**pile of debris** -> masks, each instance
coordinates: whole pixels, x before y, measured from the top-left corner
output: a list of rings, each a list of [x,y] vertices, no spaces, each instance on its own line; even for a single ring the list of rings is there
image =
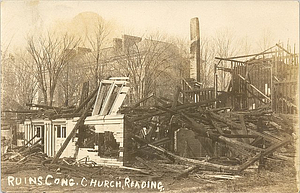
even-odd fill
[[[167,101],[162,98],[156,99],[157,105],[149,107],[134,105],[121,110],[126,116],[126,134],[127,146],[130,150],[129,158],[135,158],[135,163],[139,163],[151,171],[159,171],[165,174],[166,170],[160,167],[160,164],[152,164],[146,160],[153,159],[160,159],[165,161],[165,163],[173,163],[173,165],[168,165],[169,171],[177,167],[177,172],[181,171],[176,178],[187,175],[189,173],[199,169],[209,171],[222,172],[234,174],[238,174],[250,166],[257,161],[259,162],[259,167],[264,167],[267,160],[293,161],[295,154],[295,147],[292,146],[295,141],[294,129],[296,124],[297,117],[274,114],[270,109],[269,105],[263,106],[257,109],[241,111],[232,111],[229,107],[221,108],[210,108],[215,101],[211,100],[202,101],[197,103],[181,104],[177,102]],[[176,155],[174,148],[174,131],[185,128],[193,131],[201,144],[205,148],[206,156],[204,157],[189,158]],[[281,153],[274,152],[280,148]],[[186,166],[183,171],[178,168]],[[290,149],[288,153],[286,149]]]
[[[30,116],[44,115],[51,119],[62,117],[79,117],[75,126],[54,158],[47,157],[42,151],[43,147],[37,140],[33,145],[29,140],[23,147],[11,149],[1,157],[5,164],[8,161],[13,163],[4,168],[4,173],[16,171],[25,166],[28,170],[28,164],[46,168],[51,171],[57,171],[80,177],[84,176],[93,177],[99,175],[105,175],[110,173],[132,175],[150,178],[160,178],[164,176],[173,176],[176,180],[193,174],[195,178],[206,178],[213,177],[229,179],[233,179],[241,172],[258,161],[260,167],[264,167],[267,160],[293,161],[295,154],[295,140],[294,133],[297,117],[274,114],[270,109],[270,105],[262,106],[258,109],[238,111],[234,111],[229,107],[215,108],[218,99],[209,99],[198,102],[183,103],[178,100],[179,92],[174,95],[174,100],[153,96],[147,97],[132,105],[121,108],[119,112],[125,115],[124,144],[124,166],[113,166],[109,170],[87,158],[79,160],[60,157],[65,148],[78,129],[83,125],[87,116],[91,114],[91,110],[96,98],[97,89],[89,95],[85,97],[78,107],[63,108],[33,105],[28,105],[40,108],[40,110],[31,110]],[[182,129],[192,130],[204,149],[205,156],[200,157],[192,156],[179,156],[175,149],[176,132]],[[155,99],[151,106],[139,105],[150,99]],[[199,175],[196,171],[203,171]],[[129,171],[134,173],[125,173]]]

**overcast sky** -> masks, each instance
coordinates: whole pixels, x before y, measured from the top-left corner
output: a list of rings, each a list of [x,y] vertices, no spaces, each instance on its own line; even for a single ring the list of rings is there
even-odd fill
[[[98,14],[106,20],[112,21],[120,26],[118,30],[120,34],[129,32],[133,35],[139,36],[156,31],[160,31],[166,34],[188,39],[189,37],[189,23],[191,18],[198,17],[200,21],[201,35],[206,36],[213,35],[218,29],[227,28],[233,30],[237,37],[243,37],[247,36],[251,41],[256,42],[261,38],[263,31],[267,30],[271,32],[275,44],[279,39],[283,42],[298,43],[299,35],[299,6],[297,1],[271,1],[267,2],[251,1],[179,1],[101,1],[28,1],[4,1],[1,5],[1,32],[2,44],[6,44],[11,41],[12,47],[24,45],[26,34],[41,25],[46,28],[58,20],[70,20],[82,12],[94,12]]]

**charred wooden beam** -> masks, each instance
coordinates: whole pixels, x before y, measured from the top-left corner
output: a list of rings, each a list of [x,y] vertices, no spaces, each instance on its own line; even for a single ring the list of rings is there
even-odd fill
[[[245,122],[244,117],[243,115],[239,115],[240,122],[242,130],[241,129],[242,134],[247,135],[248,135],[248,133]],[[250,144],[250,140],[248,139],[243,139],[245,143]]]
[[[246,83],[260,94],[269,101],[271,101],[271,99],[262,92],[247,80],[239,74],[238,73],[238,77],[245,81]]]
[[[267,54],[276,53],[272,51],[270,52],[264,52],[256,54],[245,55],[233,57],[225,58],[215,57],[215,59],[224,60],[231,60],[240,58],[251,57],[255,56],[255,57],[260,55]],[[240,61],[234,61],[237,62],[242,62]]]
[[[57,107],[45,105],[40,104],[26,103],[26,106],[34,107],[46,109],[50,109],[61,110],[62,108],[61,107]]]
[[[181,173],[173,178],[177,179],[180,179],[188,176],[188,174],[198,169],[200,167],[197,165],[195,166],[193,166],[185,170]]]
[[[234,129],[241,130],[239,129],[243,129],[242,128],[241,124],[239,124],[225,117],[219,115],[213,112],[208,113],[210,114],[211,118],[212,118],[219,121],[224,123],[228,125],[229,126],[230,126]]]
[[[285,140],[277,144],[273,145],[268,148],[263,152],[259,153],[249,160],[240,166],[238,167],[238,171],[240,172],[246,169],[247,168],[256,161],[260,159],[262,157],[268,156],[270,154],[275,151],[279,148],[289,143],[290,141],[291,143],[291,139],[286,139],[288,140]]]
[[[4,110],[1,112],[12,113],[27,114],[34,114],[40,112],[40,110]]]
[[[223,171],[232,172],[236,172],[238,168],[235,166],[228,166],[216,164],[208,162],[201,161],[187,158],[184,158],[180,156],[174,155],[176,154],[171,153],[164,149],[159,147],[153,146],[155,145],[148,144],[148,146],[155,150],[156,150],[174,158],[175,159],[179,161],[182,161],[186,163],[192,164],[198,166],[208,167],[215,171]]]
[[[153,96],[155,95],[153,93],[151,94],[150,95],[139,100],[135,103],[129,107],[129,110],[133,109],[137,107],[143,102],[147,100]]]

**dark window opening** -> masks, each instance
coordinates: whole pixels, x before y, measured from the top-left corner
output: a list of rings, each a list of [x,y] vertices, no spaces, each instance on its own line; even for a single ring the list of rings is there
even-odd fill
[[[36,127],[36,134],[39,139],[41,136],[41,127]]]
[[[54,126],[57,133],[57,138],[61,138],[61,126],[60,125],[56,125]]]
[[[36,138],[41,138],[41,142],[39,143],[44,144],[44,125],[36,125],[34,126]]]
[[[58,125],[56,125],[54,126],[57,134],[57,138],[66,138],[66,126]]]

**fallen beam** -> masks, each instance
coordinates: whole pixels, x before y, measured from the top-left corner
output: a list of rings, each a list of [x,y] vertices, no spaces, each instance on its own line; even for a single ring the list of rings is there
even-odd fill
[[[249,160],[240,166],[238,167],[238,171],[240,172],[246,169],[247,168],[256,161],[260,159],[262,157],[263,157],[267,156],[279,148],[285,145],[290,142],[291,142],[291,139],[289,139],[282,141],[282,142],[275,145],[271,146],[268,148],[263,152],[259,153]]]
[[[84,124],[84,121],[88,115],[90,109],[94,103],[96,98],[95,95],[96,92],[94,91],[91,98],[89,99],[93,98],[93,99],[89,101],[85,110],[77,122],[73,129],[70,133],[69,135],[65,140],[63,144],[58,151],[55,156],[51,163],[52,164],[56,163],[63,152],[72,138],[75,136],[76,132],[79,128],[81,126]]]
[[[215,99],[212,99],[208,100],[195,103],[191,103],[179,105],[172,109],[171,110],[171,105],[168,107],[163,107],[161,108],[166,108],[165,110],[166,111],[159,112],[155,112],[151,114],[140,117],[134,118],[131,121],[133,122],[138,121],[149,118],[155,116],[161,115],[171,111],[175,112],[176,111],[185,109],[190,108],[195,108],[199,106],[206,105],[213,103],[217,100]],[[166,110],[168,108],[170,109]]]
[[[128,108],[130,109],[128,110],[131,110],[137,107],[143,102],[147,100],[153,96],[155,95],[153,93],[151,94],[150,95],[139,100],[134,104]]]
[[[213,112],[210,112],[210,114],[211,118],[212,118],[223,123],[227,124],[227,125],[232,127],[234,129],[240,130],[242,129],[242,125],[235,122],[227,118],[217,114]]]
[[[208,167],[215,171],[221,171],[232,172],[236,172],[238,168],[235,166],[226,166],[212,163],[196,160],[188,158],[185,158],[181,157],[169,152],[166,150],[162,148],[154,146],[155,145],[148,144],[149,147],[153,148],[153,149],[163,153],[179,161],[181,161],[198,166],[201,166]]]
[[[198,166],[193,166],[189,168],[183,171],[183,172],[173,178],[177,179],[180,179],[188,176],[188,174],[198,169],[200,167]]]
[[[265,98],[270,101],[272,100],[262,92],[247,80],[239,74],[238,73],[238,77],[239,77],[252,87],[254,89]]]

